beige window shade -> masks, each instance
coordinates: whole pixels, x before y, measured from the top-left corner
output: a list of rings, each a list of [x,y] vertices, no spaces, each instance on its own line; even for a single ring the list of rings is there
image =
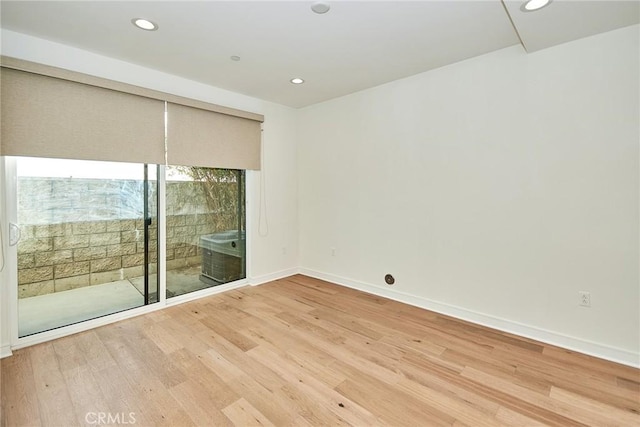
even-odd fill
[[[261,137],[261,131],[260,122],[201,109],[172,103],[167,104],[167,160],[170,165],[181,165],[256,170],[260,169]]]
[[[0,154],[13,155],[154,163],[164,163],[164,104],[168,103],[170,112],[168,128],[168,156],[170,164],[245,169],[259,169],[262,115],[222,106],[37,63],[1,56],[1,87]]]
[[[7,155],[149,163],[164,164],[164,102],[159,100],[53,77],[3,67],[1,75],[1,155]]]

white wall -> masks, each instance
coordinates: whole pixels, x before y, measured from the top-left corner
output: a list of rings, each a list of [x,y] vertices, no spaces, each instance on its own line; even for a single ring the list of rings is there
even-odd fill
[[[265,107],[261,112],[265,117],[263,141],[262,175],[265,182],[260,182],[261,174],[252,174],[253,180],[250,184],[252,193],[251,201],[253,237],[251,259],[251,269],[252,283],[260,283],[296,273],[298,265],[298,199],[297,138],[296,116],[294,111],[276,104],[265,103]],[[261,184],[267,191],[260,197]],[[263,207],[262,214],[258,211],[261,201]]]
[[[299,129],[300,262],[303,272],[454,315],[626,363],[640,364],[639,219],[639,31],[633,26],[526,55],[519,45],[307,108],[300,112]],[[592,308],[578,307],[578,290],[591,292]],[[393,288],[384,284],[385,272],[397,277]]]

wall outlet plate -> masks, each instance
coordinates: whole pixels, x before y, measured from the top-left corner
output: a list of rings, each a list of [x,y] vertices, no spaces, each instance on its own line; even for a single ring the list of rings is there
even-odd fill
[[[591,297],[589,292],[583,291],[579,291],[579,305],[585,307],[591,307]]]

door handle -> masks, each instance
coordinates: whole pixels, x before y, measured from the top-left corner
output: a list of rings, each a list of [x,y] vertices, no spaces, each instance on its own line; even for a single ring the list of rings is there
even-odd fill
[[[11,246],[15,246],[20,241],[21,237],[21,231],[18,225],[15,224],[10,222],[9,225],[9,245]]]

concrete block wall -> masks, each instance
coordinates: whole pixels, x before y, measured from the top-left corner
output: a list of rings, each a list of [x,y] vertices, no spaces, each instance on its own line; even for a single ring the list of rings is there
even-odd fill
[[[27,225],[22,227],[22,238],[18,245],[18,276],[19,298],[45,294],[140,276],[143,274],[144,252],[143,240],[144,236],[142,219],[114,220],[66,223],[46,225]],[[156,228],[151,228],[151,240],[157,248]],[[151,255],[157,261],[157,255]]]
[[[142,214],[142,182],[138,180],[108,180],[98,179],[19,177],[18,182],[19,205],[18,214],[22,237],[18,245],[18,278],[19,298],[23,298],[142,276],[144,272],[144,238]],[[200,236],[226,230],[238,228],[234,206],[212,213],[207,203],[206,191],[202,182],[177,181],[167,183],[166,266],[168,271],[200,264],[201,252],[199,246]],[[150,230],[150,261],[157,262],[157,235],[155,225]],[[223,183],[224,186],[236,186],[231,183]],[[150,269],[155,272],[153,264]]]
[[[144,236],[142,219],[115,220],[79,222],[44,225],[28,225],[22,227],[22,238],[18,245],[18,278],[19,298],[23,298],[142,276],[144,260]],[[167,216],[167,245],[166,268],[172,270],[197,265],[201,263],[200,236],[217,232],[220,225],[215,214],[187,214]],[[157,229],[153,225],[150,229],[150,262],[157,263]],[[227,229],[233,228],[234,224],[229,224]]]

